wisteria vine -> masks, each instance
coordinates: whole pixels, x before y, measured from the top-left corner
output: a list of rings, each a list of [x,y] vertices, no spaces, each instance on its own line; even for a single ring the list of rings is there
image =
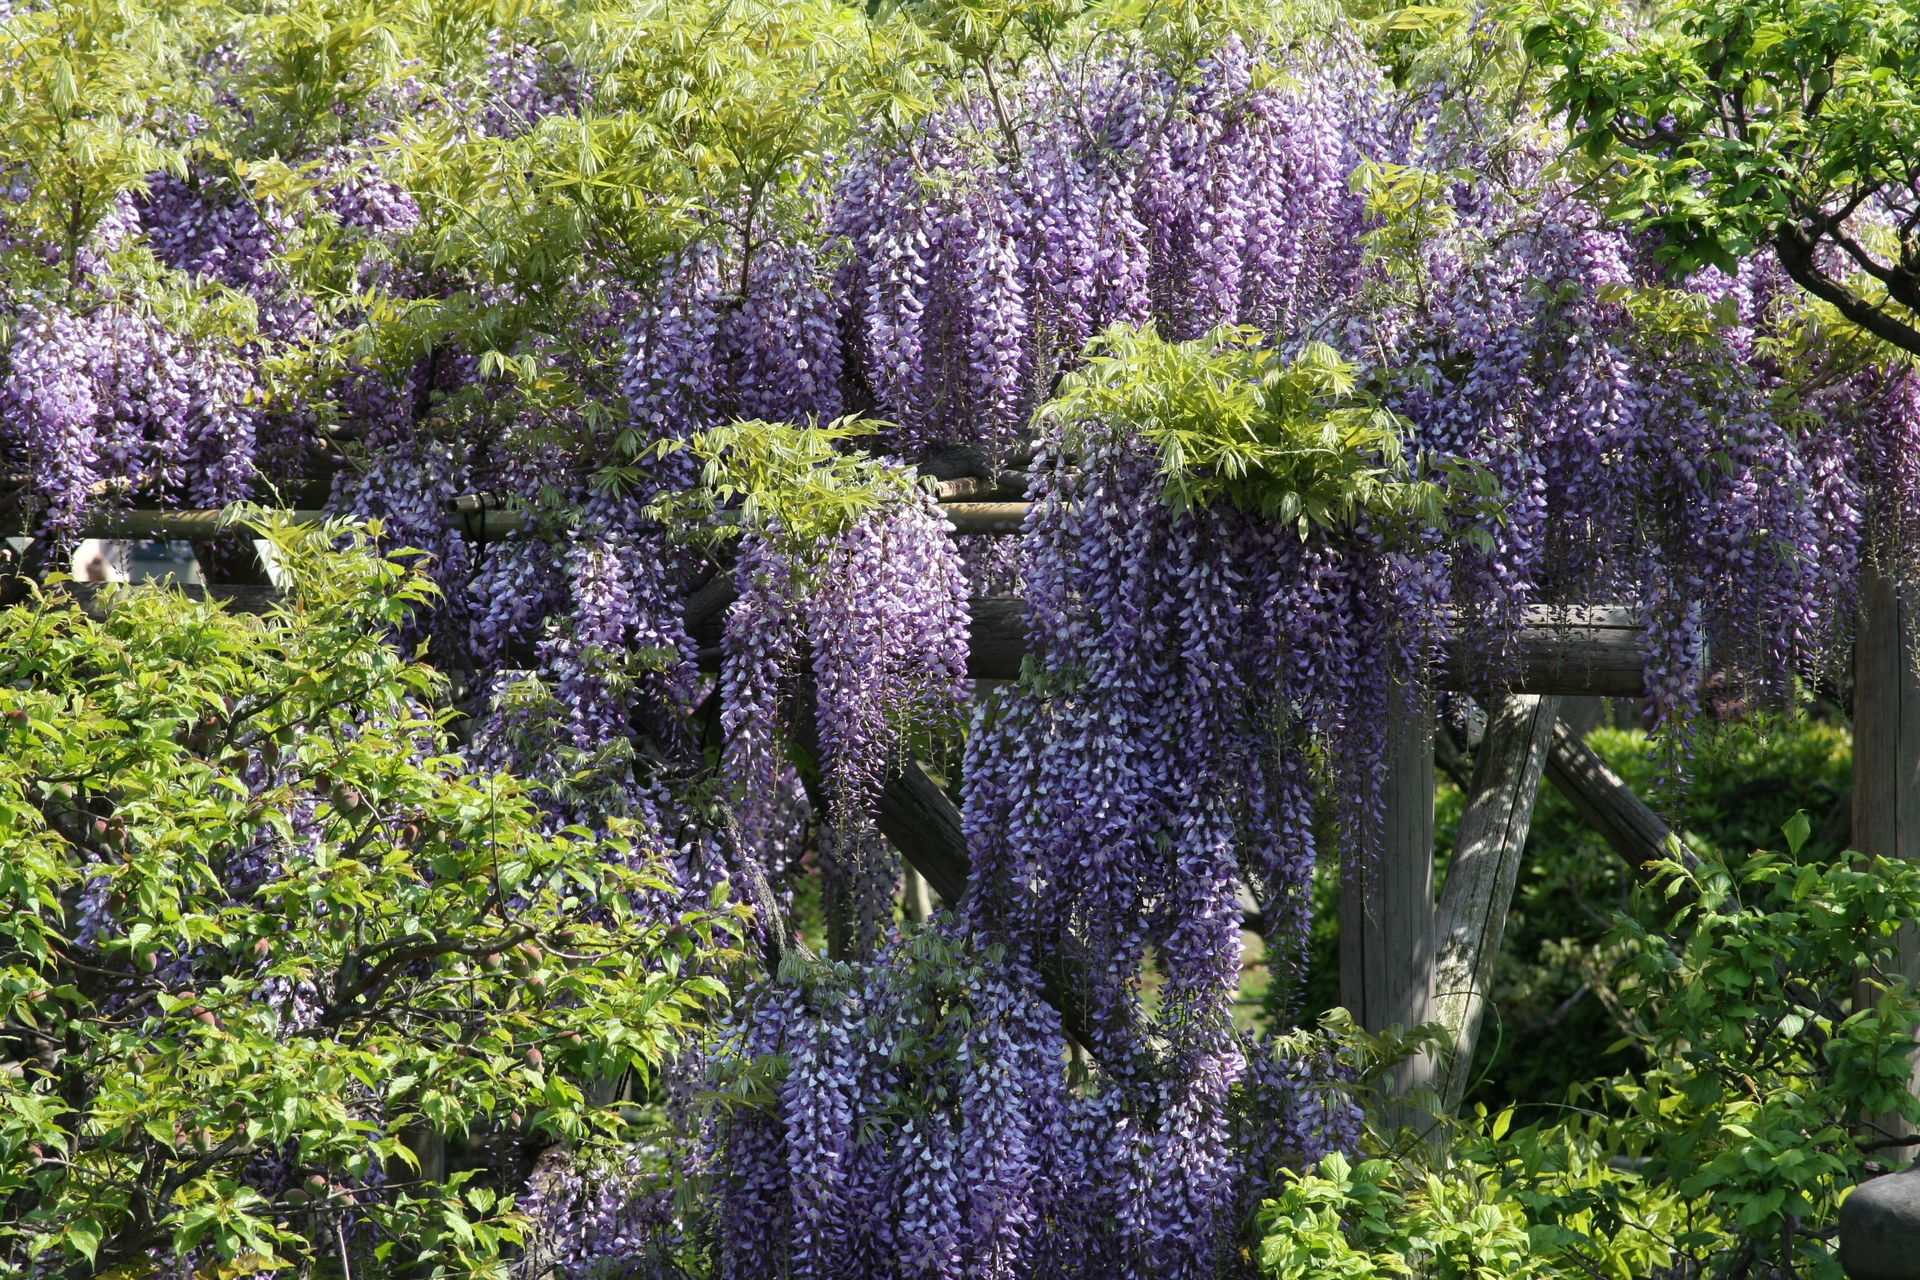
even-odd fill
[[[735,885],[754,903],[769,971],[742,986],[729,1024],[679,1065],[667,1147],[542,1170],[524,1200],[564,1275],[700,1263],[729,1276],[1212,1276],[1240,1271],[1239,1235],[1283,1164],[1358,1141],[1339,1066],[1324,1048],[1233,1026],[1244,907],[1257,907],[1283,1007],[1300,974],[1315,867],[1332,857],[1359,875],[1379,837],[1381,777],[1405,706],[1421,707],[1445,629],[1490,692],[1514,675],[1515,639],[1538,609],[1620,603],[1644,617],[1648,713],[1674,740],[1715,708],[1788,705],[1806,683],[1841,683],[1863,571],[1914,584],[1920,557],[1920,377],[1799,296],[1767,257],[1677,280],[1602,208],[1543,120],[1504,118],[1452,72],[1389,67],[1356,24],[1291,21],[1174,49],[1137,31],[940,63],[915,102],[788,153],[777,129],[757,170],[731,116],[680,171],[649,166],[674,127],[622,104],[688,100],[684,48],[635,66],[534,23],[485,31],[438,85],[415,62],[320,112],[258,89],[283,46],[198,48],[207,94],[141,122],[153,140],[90,205],[1,149],[0,456],[44,568],[104,513],[315,493],[426,556],[442,594],[394,633],[458,678],[470,757],[529,775],[553,827],[636,821],[677,872],[655,915]],[[1351,398],[1391,416],[1400,471],[1434,490],[1432,520],[1359,504],[1336,518],[1172,493],[1185,465],[1151,416],[1063,414],[1061,392],[1116,331],[1198,352],[1240,341],[1288,363],[1336,350]],[[902,856],[877,830],[875,800],[916,753],[948,768],[972,861],[967,894],[925,925],[897,917]],[[911,477],[958,460],[986,483],[1016,460],[1031,478],[1019,542],[965,546]],[[967,683],[968,594],[1019,593],[1030,647],[1022,678],[994,692]],[[767,440],[829,442],[786,471],[732,482],[705,435],[743,422]],[[787,918],[808,871],[825,894],[825,956]],[[762,491],[829,483],[832,519]]]

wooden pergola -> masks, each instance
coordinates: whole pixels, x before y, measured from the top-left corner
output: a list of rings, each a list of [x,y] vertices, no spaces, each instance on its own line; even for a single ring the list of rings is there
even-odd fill
[[[1498,955],[1539,786],[1546,778],[1637,873],[1653,858],[1692,857],[1663,821],[1590,751],[1559,715],[1563,698],[1585,696],[1640,698],[1644,693],[1640,618],[1630,609],[1603,606],[1537,610],[1519,634],[1510,691],[1489,713],[1444,889],[1436,901],[1434,886],[1434,728],[1432,708],[1409,694],[1396,697],[1379,864],[1350,870],[1341,897],[1340,991],[1342,1003],[1368,1031],[1438,1021],[1452,1051],[1403,1063],[1392,1085],[1402,1093],[1430,1088],[1449,1111],[1463,1095],[1494,961]],[[1851,846],[1866,853],[1920,859],[1920,675],[1916,675],[1915,623],[1890,583],[1870,570],[1863,576],[1854,665]],[[935,892],[950,903],[965,893],[970,864],[960,813],[946,793],[909,759],[886,776],[875,810],[880,829]],[[1027,647],[1023,600],[990,596],[970,601],[970,677],[995,680],[1016,678]],[[939,485],[942,510],[959,534],[1018,534],[1026,511],[1023,474],[1006,473],[997,484],[964,479]],[[100,514],[81,530],[85,537],[208,540],[233,532],[224,511],[125,510]],[[686,620],[704,669],[717,669],[723,614],[735,595],[724,573],[692,594]],[[448,520],[477,540],[497,539],[525,527],[525,515],[484,494],[451,503]],[[278,593],[256,582],[191,589],[251,609],[264,608]],[[1450,651],[1435,676],[1439,689],[1467,691],[1469,657]],[[1920,921],[1902,933],[1903,976],[1920,983]],[[1056,974],[1049,994],[1076,1031],[1068,975]],[[293,509],[291,517],[318,522],[329,512]]]

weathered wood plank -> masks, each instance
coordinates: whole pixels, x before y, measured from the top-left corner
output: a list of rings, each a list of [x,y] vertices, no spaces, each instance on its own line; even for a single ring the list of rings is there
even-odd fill
[[[966,891],[971,864],[960,810],[914,761],[906,760],[885,777],[875,810],[878,828],[948,905],[957,904]],[[1092,1054],[1093,1048],[1079,994],[1083,978],[1070,957],[1058,951],[1042,962],[1043,997],[1059,1012],[1068,1038]]]
[[[97,511],[89,516],[78,533],[81,538],[140,538],[201,539],[232,529],[230,514],[225,509],[167,509],[133,508]],[[958,533],[1008,536],[1020,533],[1028,504],[1023,501],[959,501],[944,502],[941,509]],[[526,512],[494,504],[489,495],[472,495],[455,501],[448,512],[448,522],[471,536],[498,538],[526,527]],[[0,515],[0,535],[13,536],[29,532],[25,518],[16,510]],[[298,522],[320,523],[335,513],[316,509],[292,509],[284,512]],[[997,489],[983,489],[983,493],[998,493]]]
[[[1535,610],[1517,638],[1512,692],[1539,694],[1587,694],[1637,697],[1644,691],[1644,657],[1641,622],[1633,610],[1611,606]],[[977,597],[970,601],[969,676],[980,679],[1016,679],[1028,647],[1023,601],[1016,597]],[[1471,655],[1455,651],[1435,674],[1436,688],[1466,692],[1470,686]]]
[[[886,776],[875,806],[876,825],[946,903],[957,904],[965,892],[970,871],[970,859],[960,811],[914,760],[906,760]]]
[[[1863,853],[1907,859],[1920,858],[1920,678],[1914,673],[1916,632],[1913,610],[1888,578],[1868,566],[1861,575],[1854,661],[1852,799],[1852,845]],[[1908,921],[1900,931],[1896,976],[1920,981],[1920,925]],[[1884,1116],[1876,1121],[1889,1130],[1907,1130],[1896,1117]],[[1914,1088],[1920,1093],[1920,1061],[1915,1061]]]
[[[1472,791],[1468,797],[1437,913],[1437,945],[1433,973],[1433,1009],[1445,1030],[1450,1047],[1439,1056],[1431,1082],[1445,1112],[1455,1111],[1465,1093],[1492,970],[1499,951],[1558,709],[1556,696],[1513,695],[1493,709],[1475,764]]]
[[[1565,608],[1537,607],[1529,610],[1526,621],[1514,639],[1512,693],[1638,697],[1644,692],[1643,624],[1637,612],[1621,606],[1574,606]],[[1473,692],[1474,655],[1457,645],[1449,647],[1435,681],[1440,688]]]
[[[1648,864],[1663,858],[1674,858],[1688,866],[1698,865],[1698,858],[1665,823],[1592,749],[1579,739],[1564,721],[1556,721],[1547,759],[1546,777],[1572,806],[1642,880],[1653,880]]]
[[[1362,1028],[1375,1032],[1391,1027],[1413,1028],[1431,1017],[1434,910],[1433,887],[1433,717],[1430,704],[1409,690],[1396,690],[1389,712],[1394,743],[1382,797],[1384,817],[1377,863],[1347,867],[1343,877],[1340,904],[1340,1001]],[[1388,1094],[1401,1095],[1432,1071],[1423,1055],[1400,1064],[1386,1083]],[[1395,1105],[1383,1118],[1391,1124],[1406,1124],[1416,1117]]]
[[[1021,533],[1028,504],[1024,502],[955,502],[942,504],[941,511],[953,525],[956,533],[1008,536]]]
[[[1580,611],[1568,622],[1550,621],[1545,610],[1539,612],[1540,621],[1521,632],[1513,692],[1550,694],[1603,693],[1609,696],[1638,696],[1643,688],[1643,657],[1638,619],[1628,610],[1607,608]],[[1010,596],[986,596],[970,599],[968,676],[977,679],[1017,679],[1028,647],[1024,600]],[[720,611],[703,612],[689,633],[702,651],[702,666],[717,667],[721,632]],[[1457,655],[1436,673],[1436,688],[1467,691],[1469,658]]]
[[[1520,637],[1520,660],[1513,691],[1525,693],[1605,692],[1614,695],[1637,694],[1643,685],[1638,625],[1625,610],[1593,610],[1584,622],[1529,627]],[[1017,679],[1028,647],[1023,602],[1019,597],[987,596],[970,600],[968,675],[977,679]],[[687,622],[703,670],[718,669],[725,608],[734,600],[732,584],[723,577],[709,581],[688,601]],[[264,612],[280,597],[272,588],[222,584],[210,590],[243,612]],[[1466,660],[1461,657],[1436,673],[1437,688],[1465,691]],[[77,594],[98,590],[98,584],[70,584]],[[205,588],[183,588],[191,598],[204,598]]]

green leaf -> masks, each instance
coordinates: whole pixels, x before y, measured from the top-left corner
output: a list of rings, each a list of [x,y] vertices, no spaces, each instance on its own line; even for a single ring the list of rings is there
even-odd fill
[[[69,1224],[65,1233],[65,1239],[68,1245],[81,1254],[91,1263],[96,1257],[103,1235],[101,1226],[92,1216],[82,1215]]]

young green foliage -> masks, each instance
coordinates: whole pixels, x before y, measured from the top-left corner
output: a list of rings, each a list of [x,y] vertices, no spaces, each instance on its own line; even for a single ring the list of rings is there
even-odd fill
[[[1317,1169],[1297,1174],[1262,1213],[1268,1233],[1261,1246],[1260,1263],[1268,1273],[1284,1280],[1367,1280],[1389,1276],[1420,1276],[1443,1280],[1518,1280],[1545,1275],[1542,1260],[1532,1257],[1524,1221],[1512,1202],[1502,1202],[1486,1175],[1406,1178],[1386,1159],[1365,1160],[1356,1165],[1337,1152],[1324,1157]]]
[[[823,426],[741,421],[694,433],[686,441],[665,440],[652,447],[663,455],[684,447],[702,462],[701,487],[665,496],[654,508],[660,518],[675,526],[709,528],[723,536],[753,530],[791,549],[815,548],[882,508],[917,499],[921,483],[913,471],[840,446],[873,434],[877,425],[845,417]],[[722,523],[711,523],[715,514],[723,514]]]
[[[6,46],[0,69],[0,171],[11,184],[33,183],[33,199],[7,201],[7,235],[0,235],[0,276],[17,289],[73,288],[80,269],[80,251],[124,191],[141,188],[153,173],[185,171],[184,155],[166,142],[164,126],[197,106],[196,81],[185,65],[193,5],[163,22],[154,7],[134,0],[72,0],[5,14]]]
[[[1599,1276],[1767,1274],[1839,1280],[1833,1231],[1840,1201],[1857,1183],[1895,1161],[1885,1116],[1911,1126],[1920,1115],[1908,1081],[1920,1001],[1904,979],[1890,978],[1900,922],[1920,911],[1920,870],[1901,860],[1808,851],[1809,824],[1803,813],[1786,824],[1788,851],[1729,861],[1710,849],[1696,869],[1669,862],[1661,867],[1667,910],[1657,929],[1623,916],[1602,948],[1618,959],[1610,980],[1625,1038],[1651,1065],[1639,1073],[1581,1083],[1551,1120],[1513,1129],[1511,1109],[1489,1120],[1484,1111],[1437,1143],[1395,1151],[1396,1162],[1334,1163],[1297,1177],[1264,1211],[1263,1265],[1274,1275]]]
[[[1266,335],[1248,327],[1224,327],[1191,342],[1167,342],[1149,330],[1117,325],[1103,334],[1085,367],[1064,380],[1060,394],[1041,411],[1068,424],[1071,450],[1075,431],[1096,425],[1130,427],[1161,456],[1166,500],[1182,511],[1225,502],[1300,530],[1348,528],[1363,520],[1388,531],[1443,524],[1456,494],[1434,479],[1424,460],[1406,457],[1404,425],[1356,385],[1355,368],[1324,343],[1309,342],[1291,359],[1272,346]],[[1455,490],[1491,498],[1481,474],[1454,468]]]

